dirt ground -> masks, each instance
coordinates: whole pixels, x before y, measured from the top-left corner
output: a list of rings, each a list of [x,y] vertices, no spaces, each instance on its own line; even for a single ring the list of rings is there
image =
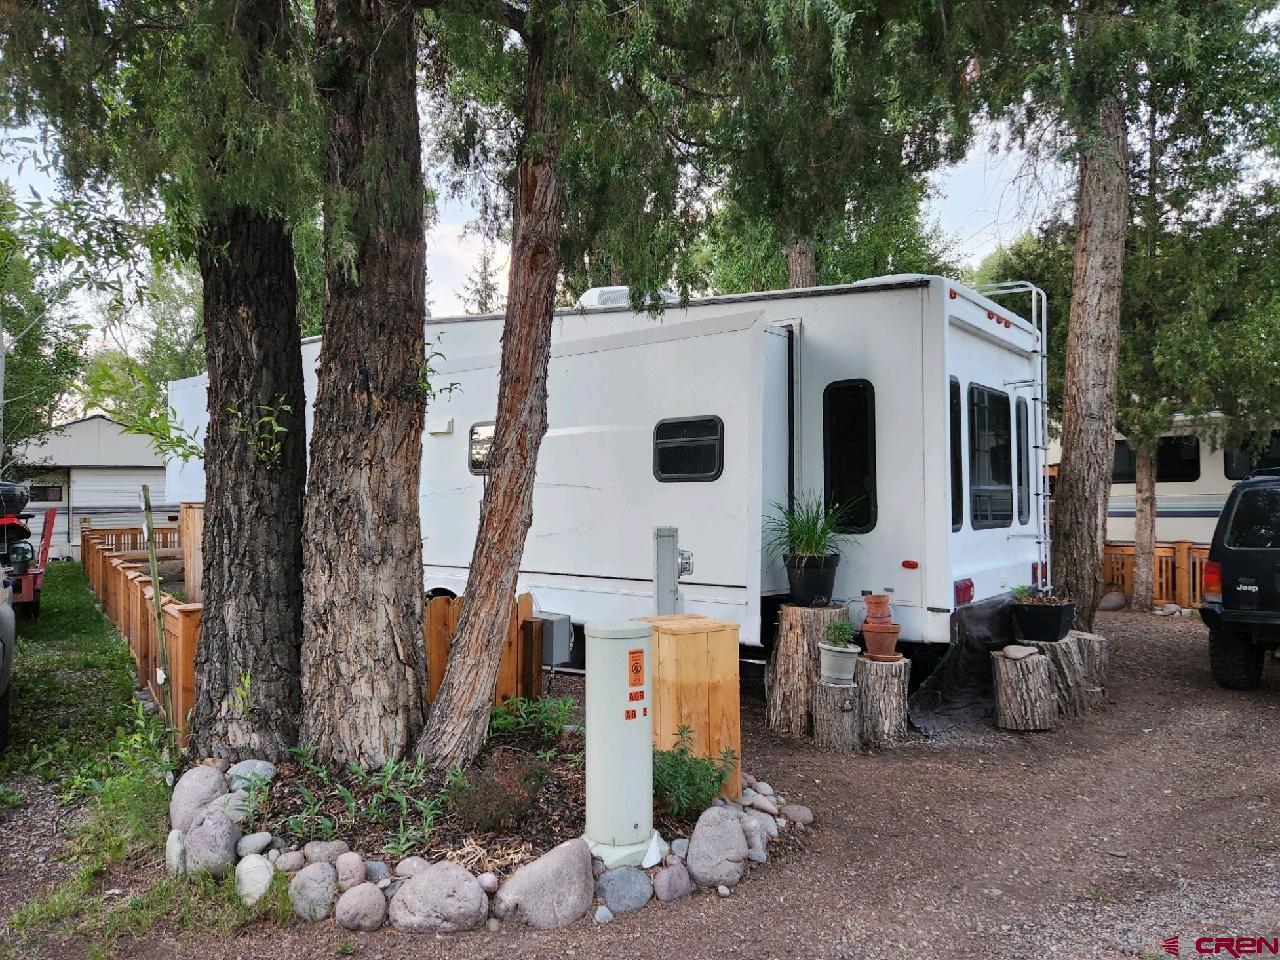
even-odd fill
[[[1121,613],[1101,616],[1097,629],[1113,642],[1108,710],[1050,734],[1008,735],[983,724],[883,755],[842,759],[766,734],[760,704],[745,703],[745,766],[789,797],[812,806],[819,821],[794,846],[755,871],[726,900],[705,894],[670,905],[656,904],[599,928],[589,918],[564,930],[541,933],[507,925],[500,932],[444,937],[347,933],[329,922],[256,930],[215,942],[195,931],[123,945],[120,955],[150,958],[329,957],[342,953],[374,960],[413,958],[831,958],[835,960],[1158,957],[1165,937],[1181,935],[1183,955],[1195,955],[1194,939],[1208,935],[1277,935],[1280,924],[1280,663],[1270,663],[1265,689],[1247,694],[1219,690],[1208,676],[1204,628],[1199,621]]]

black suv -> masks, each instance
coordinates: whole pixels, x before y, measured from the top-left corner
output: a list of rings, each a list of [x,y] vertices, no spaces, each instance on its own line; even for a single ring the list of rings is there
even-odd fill
[[[1236,485],[1229,496],[1218,521],[1203,574],[1203,605],[1200,613],[1210,632],[1210,663],[1213,677],[1220,686],[1232,689],[1253,689],[1260,685],[1267,652],[1280,645],[1280,471],[1258,471]]]

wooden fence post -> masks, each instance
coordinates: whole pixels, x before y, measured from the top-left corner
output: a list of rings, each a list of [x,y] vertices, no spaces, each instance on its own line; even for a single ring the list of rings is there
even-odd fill
[[[204,503],[181,503],[180,508],[179,537],[183,560],[184,592],[187,602],[203,602],[202,582],[202,570],[203,560],[202,539],[204,515]]]
[[[195,660],[203,605],[199,603],[180,603],[168,602],[163,607],[169,676],[168,685],[172,706],[172,715],[168,717],[169,724],[177,731],[180,745],[185,745],[188,731],[188,716],[194,704],[194,682]],[[156,702],[163,705],[164,700],[162,695]]]
[[[1187,540],[1179,540],[1174,543],[1175,557],[1175,581],[1174,602],[1180,607],[1186,608],[1192,606],[1192,565],[1191,558],[1192,542]]]

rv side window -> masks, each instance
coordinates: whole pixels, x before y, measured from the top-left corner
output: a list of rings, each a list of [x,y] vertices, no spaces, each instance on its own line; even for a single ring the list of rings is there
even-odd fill
[[[953,531],[959,531],[963,525],[963,475],[961,386],[957,378],[953,377],[950,380],[950,429],[951,517]]]
[[[1013,516],[1011,412],[1008,394],[971,383],[969,391],[970,437],[970,466],[971,522],[974,529],[985,529],[1011,526]]]
[[[61,485],[33,485],[30,489],[30,502],[61,502],[63,498],[63,489]]]
[[[824,426],[824,466],[825,504],[829,508],[838,504],[846,509],[846,522],[842,529],[852,533],[865,533],[874,528],[876,521],[875,432],[874,389],[869,381],[861,379],[831,383],[825,388],[823,402]]]
[[[1115,440],[1114,450],[1112,478],[1112,484],[1136,483],[1136,458],[1133,450],[1126,440]]]
[[[1030,521],[1030,507],[1031,485],[1028,428],[1028,406],[1025,398],[1018,398],[1016,402],[1016,425],[1018,440],[1017,452],[1018,490],[1018,523],[1024,525]]]
[[[717,415],[668,419],[659,422],[654,429],[653,469],[655,478],[661,482],[703,482],[717,480],[723,469],[723,422]]]
[[[1198,438],[1193,436],[1167,436],[1160,439],[1156,455],[1156,481],[1161,483],[1174,482],[1192,482],[1200,478],[1200,446]],[[1136,482],[1136,454],[1127,440],[1116,440],[1112,479],[1112,484],[1130,484]]]
[[[472,474],[480,476],[487,476],[489,472],[488,460],[493,442],[495,426],[493,422],[485,422],[472,425],[469,434],[468,452],[469,460],[469,470]]]
[[[1268,446],[1260,450],[1243,445],[1224,449],[1224,471],[1226,479],[1241,480],[1255,470],[1280,468],[1280,431],[1271,431]]]

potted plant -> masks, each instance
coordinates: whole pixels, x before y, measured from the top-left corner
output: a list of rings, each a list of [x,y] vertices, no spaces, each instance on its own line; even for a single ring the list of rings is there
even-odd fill
[[[824,682],[838,684],[852,684],[856,660],[861,651],[853,642],[854,633],[852,624],[847,621],[832,621],[827,627],[825,642],[819,642],[821,678]]]
[[[1065,638],[1073,623],[1076,609],[1074,601],[1065,598],[1035,592],[1024,586],[1014,589],[1013,617],[1023,640],[1035,642],[1057,642]]]
[[[840,559],[839,546],[850,537],[840,529],[845,523],[847,511],[843,506],[827,506],[820,494],[809,493],[797,496],[789,506],[776,502],[771,505],[773,513],[766,521],[766,545],[771,556],[781,555],[787,572],[792,603],[801,606],[825,606],[830,604],[834,588],[836,569]]]

